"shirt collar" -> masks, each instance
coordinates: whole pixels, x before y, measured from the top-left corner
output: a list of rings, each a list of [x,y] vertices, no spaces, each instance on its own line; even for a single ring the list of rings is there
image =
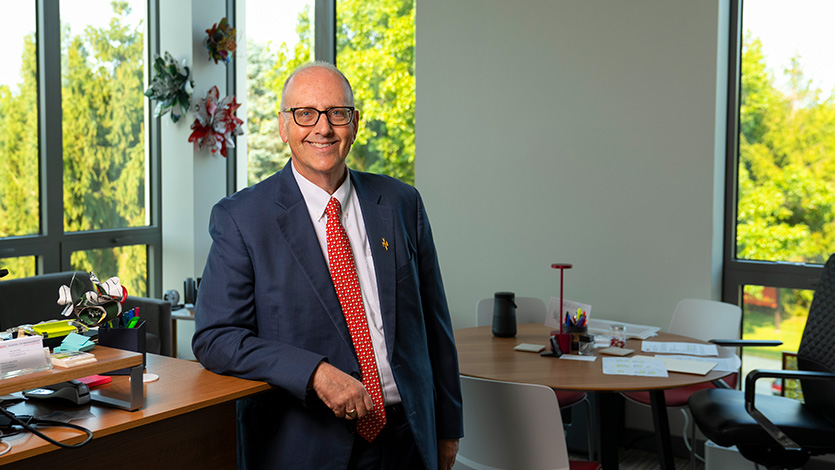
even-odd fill
[[[349,213],[349,199],[352,195],[351,185],[350,170],[348,169],[348,174],[344,181],[336,191],[331,195],[307,179],[297,171],[294,165],[291,165],[294,176],[304,199],[312,220],[320,220],[326,213],[326,207],[331,197],[335,197],[340,202],[343,214]]]

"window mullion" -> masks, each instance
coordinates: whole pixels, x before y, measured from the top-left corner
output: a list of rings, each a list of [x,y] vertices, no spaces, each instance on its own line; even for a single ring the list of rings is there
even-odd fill
[[[37,0],[38,88],[39,142],[41,211],[41,231],[47,250],[40,260],[39,272],[44,273],[54,272],[70,268],[61,264],[60,239],[63,233],[63,185],[61,89],[61,68],[59,0]]]
[[[315,60],[327,62],[336,65],[336,0],[315,0],[315,31],[314,44]]]

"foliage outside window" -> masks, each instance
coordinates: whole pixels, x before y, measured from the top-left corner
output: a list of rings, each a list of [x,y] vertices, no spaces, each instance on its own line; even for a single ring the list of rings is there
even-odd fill
[[[737,228],[737,258],[755,260],[824,263],[835,246],[835,134],[835,102],[804,77],[800,55],[793,59],[788,70],[790,89],[782,90],[776,86],[775,79],[768,71],[761,41],[748,32],[745,37],[743,46],[739,149],[739,192]]]
[[[145,175],[146,160],[144,119],[145,11],[144,2],[99,2],[98,8],[112,7],[112,16],[106,27],[80,23],[62,28],[62,74],[64,81],[62,88],[64,182],[64,227],[67,232],[146,226],[147,222],[145,204],[148,187]],[[134,292],[145,294],[146,264],[145,246],[123,247],[130,255],[117,257],[118,250],[96,250],[73,253],[71,263],[75,269],[100,273],[105,276],[119,275],[123,285],[143,286]],[[75,2],[65,2],[61,6],[62,15],[70,9],[79,7]],[[135,10],[143,13],[138,17],[129,15]],[[87,253],[101,253],[93,257]]]
[[[829,44],[835,37],[829,28],[817,28],[807,22],[810,16],[828,17],[823,10],[832,6],[817,0],[804,0],[800,2],[746,2],[742,8],[741,60],[739,73],[737,190],[734,244],[735,255],[726,266],[726,279],[732,277],[740,288],[743,310],[743,338],[781,339],[785,344],[778,348],[747,348],[743,350],[743,369],[762,368],[780,368],[782,351],[797,351],[814,292],[808,280],[816,278],[814,265],[822,265],[835,249],[835,98],[831,84],[835,83],[835,69],[828,67],[829,60],[814,56],[819,43]],[[803,34],[782,34],[796,23],[815,36],[810,40]],[[793,56],[781,57],[783,48],[792,48]],[[724,297],[733,299],[736,294],[726,292]],[[764,278],[772,285],[761,285]]]
[[[16,9],[13,24],[0,29],[0,35],[10,54],[16,52],[16,57],[9,59],[0,79],[0,238],[33,235],[40,233],[40,207],[38,137],[38,103],[36,45],[34,32],[36,27],[35,4],[30,2]],[[11,277],[23,277],[34,274],[35,265],[30,257],[14,257],[0,260],[0,266],[9,269]]]
[[[24,35],[8,41],[24,41],[20,81],[14,84],[0,83],[0,239],[30,235],[37,237],[47,232],[58,237],[41,243],[63,244],[66,240],[62,232],[74,234],[74,246],[91,245],[97,231],[145,228],[150,225],[146,205],[150,199],[145,131],[146,105],[144,97],[148,1],[64,0],[57,5],[61,23],[60,30],[41,33],[60,36],[60,71],[57,61],[45,61],[48,76],[61,75],[61,96],[60,111],[63,140],[60,155],[45,153],[46,143],[38,141],[39,116],[38,111],[38,54],[48,54],[36,40],[33,1],[7,9],[7,21],[16,22],[21,10],[32,9],[32,29]],[[72,255],[71,266],[60,265],[61,259],[50,263],[58,269],[92,270],[106,277],[118,275],[124,284],[135,286],[137,295],[147,293],[147,245],[137,245],[112,248],[115,235],[107,241],[106,250],[77,250]],[[40,196],[41,173],[47,170],[38,166],[42,151],[50,161],[62,158],[62,175],[46,174],[45,181],[63,182],[62,206],[49,208],[50,212],[63,214],[63,227],[40,227],[43,209]],[[34,274],[31,256],[14,256],[0,261],[16,278]],[[45,140],[57,139],[56,135],[45,133]],[[55,4],[47,4],[46,9],[54,12]],[[50,251],[40,246],[39,253]]]
[[[253,184],[266,178],[282,168],[290,158],[290,149],[280,138],[278,126],[278,111],[283,81],[293,68],[313,59],[312,52],[314,47],[313,20],[312,14],[313,0],[301,0],[294,5],[287,3],[277,12],[268,10],[273,2],[269,0],[248,0],[246,5],[247,19],[247,135],[247,153],[248,183]],[[291,15],[295,20],[295,34],[282,38],[278,33],[283,30],[263,24],[265,10],[274,14]]]
[[[408,0],[339,0],[337,4],[337,35],[336,39],[337,64],[354,86],[355,105],[360,112],[360,131],[346,162],[353,169],[391,175],[410,184],[414,184],[414,120],[415,86],[414,39],[415,4]],[[274,53],[266,43],[247,40],[248,112],[248,167],[250,183],[260,181],[282,168],[290,157],[289,148],[280,141],[276,117],[280,107],[280,94],[285,80],[296,67],[313,59],[313,24],[309,5],[297,15],[296,33],[299,41],[291,47],[283,42]],[[247,1],[247,15],[258,11],[257,1]]]

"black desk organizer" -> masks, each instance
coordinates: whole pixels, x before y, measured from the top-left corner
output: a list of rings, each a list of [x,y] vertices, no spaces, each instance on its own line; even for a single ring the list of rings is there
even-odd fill
[[[100,327],[98,333],[98,344],[107,347],[137,352],[142,354],[142,369],[146,364],[146,334],[145,321],[141,321],[137,327],[133,328],[110,328]],[[125,368],[109,372],[102,375],[130,375],[132,368]]]

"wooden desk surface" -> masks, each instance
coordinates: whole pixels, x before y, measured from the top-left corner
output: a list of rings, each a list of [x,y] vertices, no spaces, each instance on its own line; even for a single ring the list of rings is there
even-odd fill
[[[86,376],[135,366],[142,363],[142,354],[100,346],[94,349],[97,362],[70,368],[53,367],[53,369],[0,380],[0,396],[16,392],[67,381]]]
[[[137,411],[131,412],[96,404],[88,407],[95,417],[71,422],[89,429],[94,432],[94,440],[135,428],[151,424],[271,389],[268,384],[215,374],[204,369],[199,363],[156,355],[148,353],[146,372],[159,375],[159,380],[145,384],[145,407]],[[49,452],[58,450],[58,448],[29,433],[23,433],[3,440],[13,445],[10,453],[0,458],[1,465]],[[54,410],[70,412],[84,407],[64,407],[53,401],[30,401],[9,407],[13,413],[43,416]],[[48,428],[43,432],[52,438],[69,444],[81,442],[85,436],[76,431],[59,428]],[[123,395],[128,392],[129,381],[127,376],[114,376],[111,383],[97,388],[103,394]],[[84,448],[74,451],[84,454]]]
[[[491,326],[485,326],[455,330],[454,334],[459,358],[459,368],[462,375],[505,381],[541,384],[556,389],[586,391],[633,391],[677,388],[715,380],[727,376],[730,372],[709,372],[706,376],[671,372],[667,378],[649,378],[645,377],[603,374],[601,357],[592,362],[568,360],[551,357],[543,357],[536,353],[513,351],[514,346],[521,343],[548,344],[551,329],[541,324],[519,324],[515,338],[499,338],[492,335]],[[695,339],[666,333],[659,333],[652,341],[676,341],[706,343]],[[628,340],[626,347],[640,354],[640,340]]]

